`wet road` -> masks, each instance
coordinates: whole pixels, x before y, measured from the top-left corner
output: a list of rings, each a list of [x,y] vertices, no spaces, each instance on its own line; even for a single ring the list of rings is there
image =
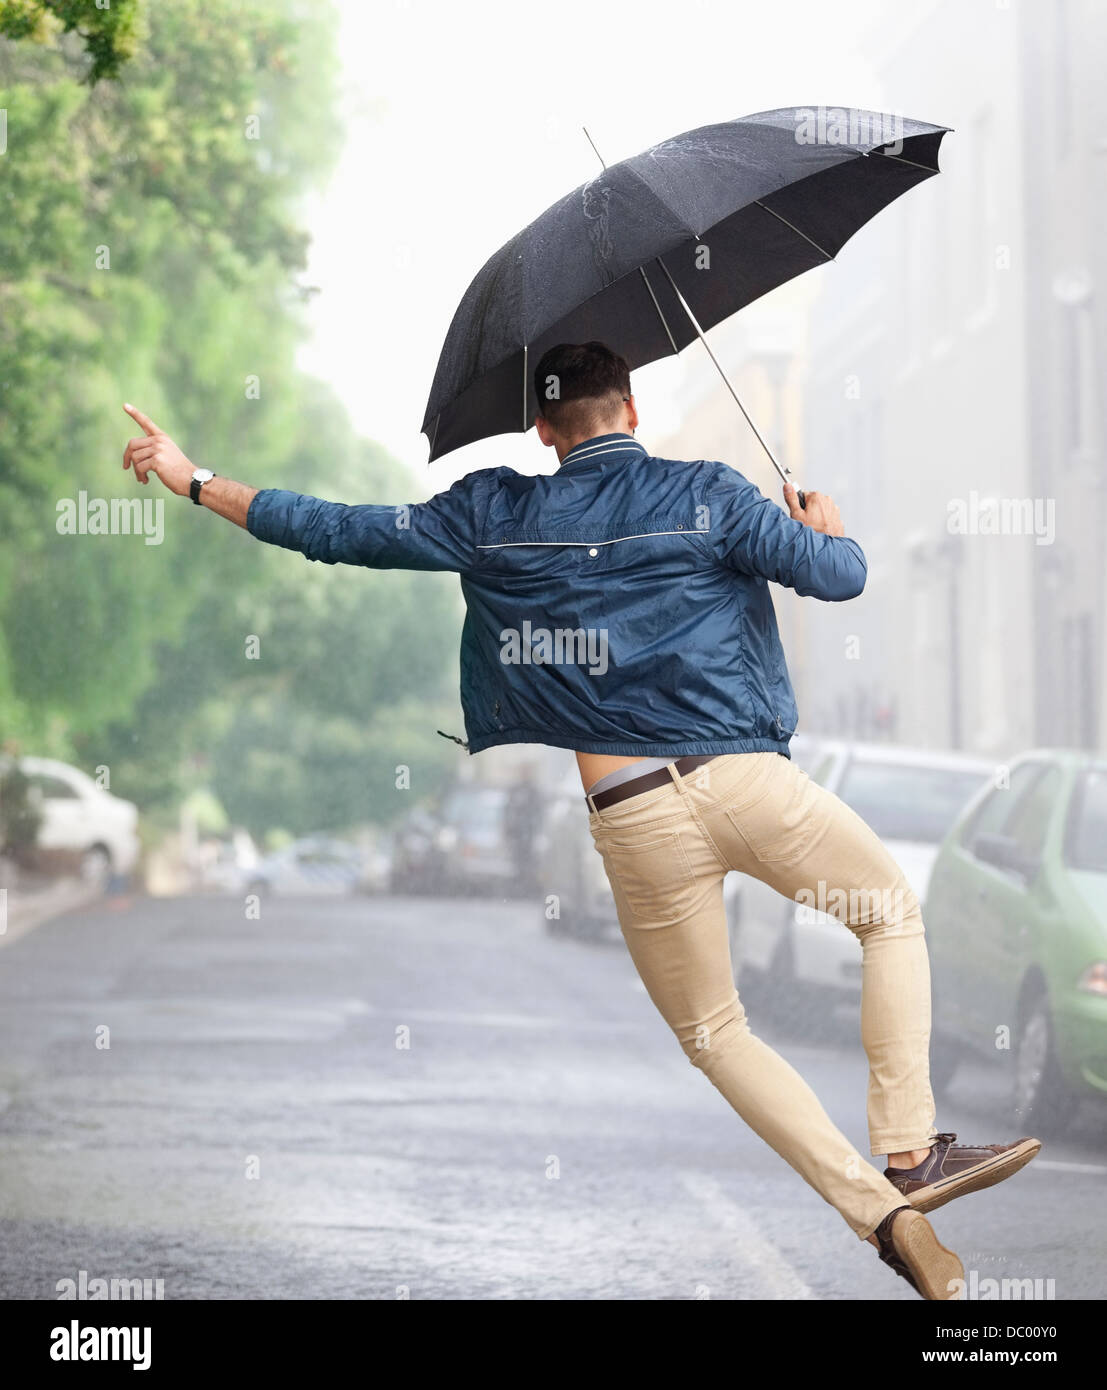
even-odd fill
[[[48,923],[0,950],[0,1297],[56,1298],[58,1280],[88,1277],[162,1279],[165,1298],[513,1298],[546,1299],[916,1298],[816,1195],[739,1122],[707,1081],[689,1065],[642,990],[621,944],[551,940],[527,903],[372,898],[265,902],[256,922],[231,900],[198,897],[87,911]],[[1057,1299],[1107,1297],[1107,1119],[1097,1112],[1010,1183],[936,1212],[935,1227],[979,1278],[1050,1279]],[[851,1019],[819,1040],[793,1041],[753,1018],[754,1026],[801,1070],[863,1153],[865,1064]],[[980,1142],[1009,1136],[999,1080],[986,1070],[964,1072],[938,1124]]]

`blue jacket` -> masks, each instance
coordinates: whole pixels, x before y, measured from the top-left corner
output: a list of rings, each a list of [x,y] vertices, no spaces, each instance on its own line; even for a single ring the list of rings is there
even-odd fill
[[[829,537],[797,522],[741,475],[720,462],[683,462],[652,457],[633,437],[622,433],[599,436],[574,447],[553,474],[530,477],[505,467],[473,472],[424,503],[407,506],[343,505],[279,489],[261,490],[250,504],[247,523],[251,535],[326,563],[458,572],[467,609],[461,637],[461,699],[471,754],[496,744],[533,743],[618,755],[698,754],[774,750],[786,754],[798,715],[768,588],[769,580],[824,600],[846,600],[862,592],[868,568],[862,550],[852,539]]]

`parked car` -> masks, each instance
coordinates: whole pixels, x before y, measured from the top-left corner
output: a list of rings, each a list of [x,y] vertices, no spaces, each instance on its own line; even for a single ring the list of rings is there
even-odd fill
[[[369,894],[385,893],[390,891],[390,884],[392,857],[392,837],[390,832],[375,830],[358,836],[362,855],[362,872],[358,886],[359,891]]]
[[[434,809],[413,809],[393,839],[391,885],[394,892],[433,893],[505,893],[513,891],[516,879],[515,866],[508,835],[507,816],[510,793],[508,788],[473,782],[454,783]]]
[[[316,835],[303,838],[265,857],[244,876],[244,891],[262,896],[267,895],[309,896],[351,894],[362,890],[366,877],[366,866],[363,854],[354,844],[325,835]]]
[[[406,815],[393,834],[391,861],[389,875],[389,891],[398,894],[432,894],[441,891],[439,879],[441,860],[435,841],[439,826],[433,813],[424,807],[415,807]]]
[[[508,892],[514,884],[514,864],[507,838],[506,814],[509,794],[503,787],[472,783],[455,785],[445,796],[439,814],[432,861],[437,857],[437,877],[446,892]]]
[[[536,857],[539,868],[539,892],[542,899],[545,927],[551,935],[597,938],[619,929],[614,904],[601,857],[596,851],[588,823],[588,809],[575,760],[549,794],[544,826],[539,839]]]
[[[91,883],[104,886],[112,876],[126,876],[133,871],[141,848],[137,831],[138,812],[136,805],[103,789],[81,769],[50,759],[29,756],[20,758],[18,764],[30,783],[30,799],[41,815],[36,844],[42,851],[71,854],[75,867]]]
[[[871,826],[899,864],[910,885],[922,903],[939,846],[961,808],[994,773],[994,763],[969,756],[889,745],[828,741],[810,750],[804,769],[812,779],[836,794]],[[855,935],[837,918],[786,898],[759,880],[744,876],[731,905],[731,954],[740,990],[770,1011],[792,1020],[817,1021],[829,1015],[838,1003],[859,996],[861,980],[861,947]]]
[[[1107,1096],[1107,760],[1076,751],[1041,750],[1027,753],[1010,765],[1009,786],[989,786],[977,795],[946,838],[933,871],[925,908],[933,976],[932,1078],[936,1088],[945,1089],[964,1056],[979,1055],[1009,1066],[1015,1115],[1028,1132],[1063,1130],[1085,1096]]]
[[[201,845],[197,858],[195,877],[197,887],[208,890],[237,893],[242,890],[244,883],[249,882],[262,858],[252,837],[244,830],[237,828],[222,837],[210,839]]]

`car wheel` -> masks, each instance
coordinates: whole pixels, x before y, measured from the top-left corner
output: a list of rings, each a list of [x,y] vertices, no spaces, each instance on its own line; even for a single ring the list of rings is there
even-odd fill
[[[90,886],[99,889],[105,889],[112,873],[112,864],[110,852],[103,845],[96,845],[87,850],[82,856],[80,863],[80,873],[82,880]]]
[[[1047,996],[1043,991],[1033,1000],[1019,1031],[1014,1055],[1013,1110],[1018,1123],[1034,1132],[1057,1133],[1064,1129],[1076,1110],[1076,1098],[1063,1079],[1056,1055],[1052,1025]]]

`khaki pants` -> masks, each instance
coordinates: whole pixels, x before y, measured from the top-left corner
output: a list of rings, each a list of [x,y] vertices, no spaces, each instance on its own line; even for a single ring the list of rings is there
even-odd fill
[[[915,896],[889,852],[862,819],[778,752],[720,755],[683,777],[670,767],[671,782],[596,811],[589,800],[590,827],[610,881],[624,938],[642,982],[692,1063],[704,1073],[748,1125],[780,1154],[864,1238],[905,1199],[833,1124],[812,1090],[790,1065],[751,1032],[734,984],[723,892],[725,874],[735,869],[840,918],[860,940],[863,952],[861,1032],[869,1063],[868,1116],[872,1155],[923,1149],[935,1139],[934,1102],[929,1082],[930,978],[923,924]]]

